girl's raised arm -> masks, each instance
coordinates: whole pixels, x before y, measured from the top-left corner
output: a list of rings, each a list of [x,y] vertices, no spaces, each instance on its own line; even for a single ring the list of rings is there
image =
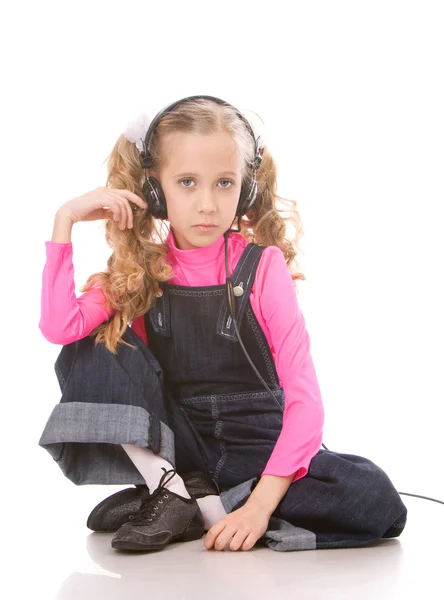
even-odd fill
[[[75,294],[73,251],[71,236],[73,224],[79,221],[88,221],[109,218],[114,218],[122,229],[133,227],[133,216],[130,201],[146,209],[146,204],[135,194],[127,190],[113,190],[102,187],[67,202],[56,212],[52,240],[46,242],[46,261],[43,271],[42,281],[40,329],[47,340],[53,343],[64,345],[78,340],[88,335],[99,325],[107,320],[113,314],[105,305],[105,297],[99,286],[95,286],[77,298]]]

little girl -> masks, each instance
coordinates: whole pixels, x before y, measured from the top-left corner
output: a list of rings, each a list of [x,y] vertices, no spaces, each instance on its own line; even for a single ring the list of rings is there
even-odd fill
[[[66,476],[77,484],[135,484],[105,499],[91,513],[86,524],[94,531],[112,531],[112,547],[124,550],[158,550],[174,540],[197,540],[207,531],[203,544],[208,549],[250,550],[258,541],[278,551],[365,546],[382,538],[398,537],[405,526],[407,510],[387,474],[366,458],[321,449],[324,412],[303,315],[298,304],[293,280],[306,278],[295,270],[297,239],[287,240],[285,221],[277,206],[276,165],[253,121],[225,101],[209,96],[192,96],[164,108],[149,125],[141,120],[119,137],[109,157],[107,185],[63,204],[56,213],[52,242],[46,242],[47,259],[44,267],[40,329],[47,340],[63,346],[54,366],[63,395],[50,416],[39,442],[55,459]],[[91,276],[77,299],[75,295],[71,235],[73,223],[106,218],[106,238],[113,250],[106,271]],[[298,234],[301,225],[293,202],[285,205]]]

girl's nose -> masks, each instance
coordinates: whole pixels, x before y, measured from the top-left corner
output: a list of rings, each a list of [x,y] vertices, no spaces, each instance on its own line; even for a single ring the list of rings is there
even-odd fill
[[[204,212],[202,213],[210,214],[215,212],[217,208],[217,202],[212,192],[203,190],[202,191],[199,197],[198,204],[198,208],[199,212]]]

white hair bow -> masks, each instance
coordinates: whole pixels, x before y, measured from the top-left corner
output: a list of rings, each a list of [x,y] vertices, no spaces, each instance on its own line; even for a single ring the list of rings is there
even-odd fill
[[[145,139],[149,126],[152,120],[146,113],[142,113],[135,119],[129,122],[124,131],[123,134],[130,142],[134,143],[140,152],[143,150],[143,143]]]

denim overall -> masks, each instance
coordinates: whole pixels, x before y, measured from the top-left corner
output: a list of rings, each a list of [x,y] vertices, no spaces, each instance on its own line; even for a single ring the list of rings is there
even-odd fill
[[[221,489],[228,489],[251,478],[260,476],[272,452],[282,427],[283,393],[267,341],[251,308],[249,297],[263,247],[249,244],[242,255],[232,276],[233,285],[243,289],[243,294],[236,298],[236,319],[242,340],[253,362],[275,397],[275,401],[263,386],[248,361],[236,337],[233,321],[227,309],[225,285],[190,287],[166,284],[162,286],[163,294],[145,317],[145,325],[150,349],[161,365],[173,407],[183,412],[201,452],[200,468],[212,477]]]
[[[128,327],[122,339],[136,349],[121,344],[115,356],[90,336],[63,347],[54,366],[63,395],[49,417],[39,442],[51,455],[68,478],[76,484],[142,484],[144,480],[120,445],[133,444],[151,449],[173,464],[179,474],[198,469],[216,481],[221,491],[221,499],[227,513],[244,504],[261,476],[281,430],[284,396],[267,341],[251,308],[249,296],[263,248],[250,244],[245,249],[232,276],[233,285],[243,289],[243,294],[236,298],[236,317],[242,340],[254,364],[273,393],[274,398],[265,390],[241,349],[227,308],[225,285],[190,287],[162,284],[163,294],[144,317],[149,347]],[[405,526],[407,509],[386,473],[371,461],[363,457],[320,449],[311,461],[308,474],[292,484],[274,512],[265,539],[268,546],[276,550],[294,550],[366,546],[382,538],[399,536]]]

